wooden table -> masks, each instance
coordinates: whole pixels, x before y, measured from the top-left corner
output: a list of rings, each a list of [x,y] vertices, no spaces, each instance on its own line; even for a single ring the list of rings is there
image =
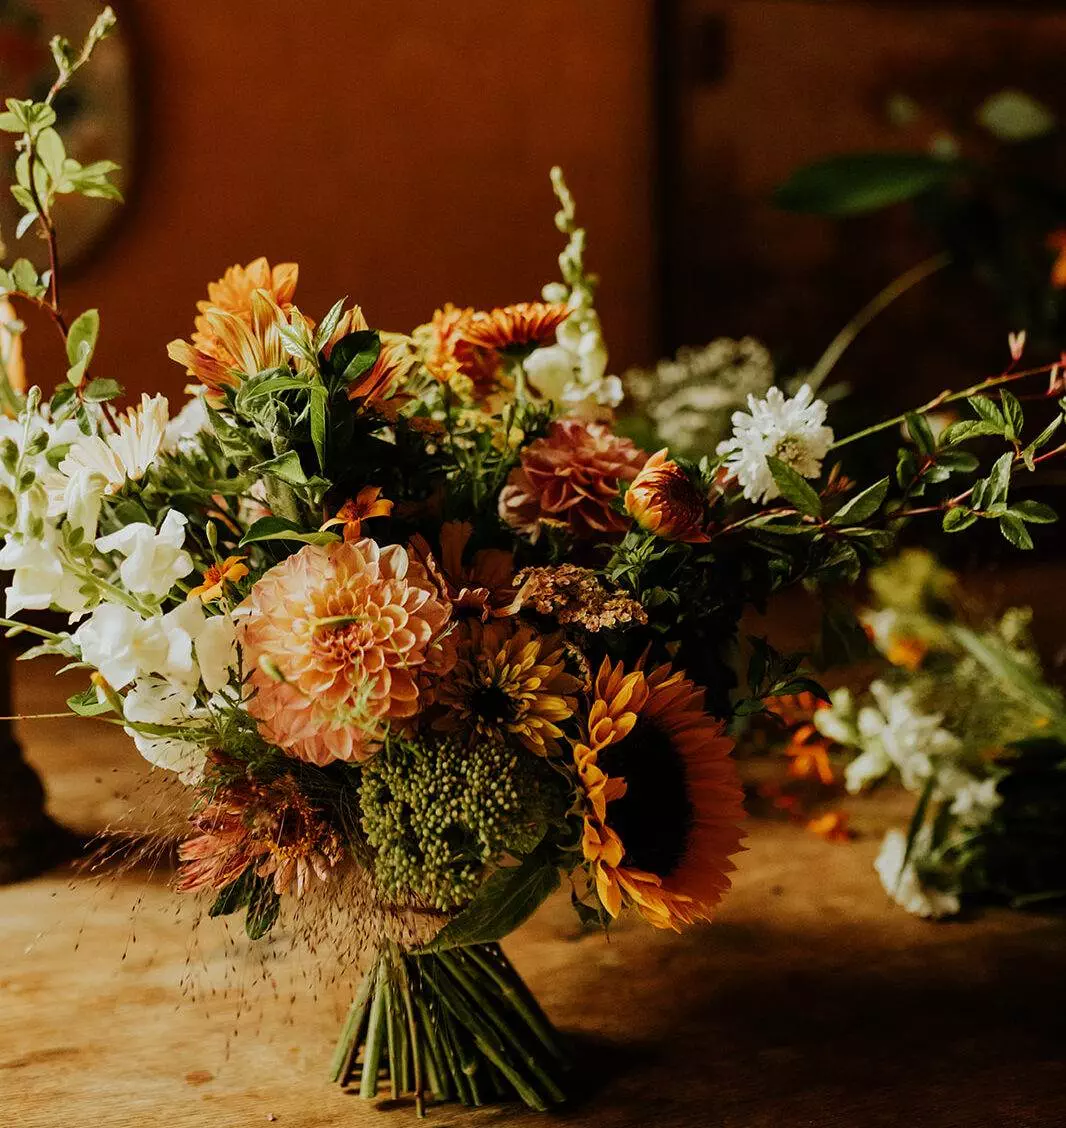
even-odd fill
[[[509,942],[509,951],[550,1014],[575,1043],[577,1101],[554,1119],[566,1124],[719,1128],[1053,1128],[1066,1122],[1066,931],[1060,918],[992,911],[959,923],[928,925],[887,904],[871,868],[881,828],[900,818],[901,803],[892,799],[851,804],[862,838],[850,845],[831,845],[788,825],[755,821],[733,892],[715,925],[674,936],[627,921],[610,938],[579,934],[565,901],[551,902]],[[168,873],[143,868],[97,881],[66,871],[0,890],[0,1127],[14,1128],[239,1128],[271,1123],[287,1128],[409,1123],[414,1110],[368,1105],[328,1084],[324,1076],[351,987],[332,974],[328,950],[287,959],[284,939],[249,959],[221,921],[192,928],[194,910],[167,890]],[[129,806],[121,794],[144,777],[136,753],[108,726],[40,720],[21,728],[28,753],[50,782],[55,813],[82,830],[95,830]],[[22,712],[54,710],[80,682],[39,667],[21,667],[16,696]],[[552,1118],[511,1107],[470,1112],[450,1106],[430,1110],[436,1125],[551,1124]]]

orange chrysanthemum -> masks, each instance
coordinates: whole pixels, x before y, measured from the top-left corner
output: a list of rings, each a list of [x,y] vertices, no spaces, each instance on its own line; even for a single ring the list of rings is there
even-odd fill
[[[584,734],[573,750],[586,802],[582,851],[593,872],[597,893],[607,913],[616,917],[627,902],[655,927],[679,930],[681,925],[708,919],[730,884],[731,856],[739,850],[742,834],[738,824],[743,817],[742,791],[723,722],[704,713],[704,691],[668,665],[629,672],[605,659],[597,676]]]
[[[454,648],[447,631],[452,611],[424,569],[399,545],[382,548],[369,538],[357,542],[305,547],[270,570],[257,582],[241,607],[239,634],[253,695],[247,704],[264,738],[295,756],[317,764],[365,759],[379,747],[389,723],[413,717],[419,710],[426,676],[443,674],[454,664]]]
[[[256,291],[265,291],[285,313],[291,311],[298,278],[298,265],[294,263],[283,263],[271,268],[266,257],[260,257],[246,266],[234,265],[227,270],[221,279],[208,285],[208,298],[197,303],[198,314],[195,319],[191,345],[199,351],[223,361],[232,361],[225,343],[219,339],[207,313],[212,310],[219,310],[235,315],[251,328],[252,322],[252,298]]]
[[[204,571],[202,583],[188,591],[187,600],[198,598],[204,603],[211,602],[220,597],[226,584],[235,583],[248,575],[249,569],[244,562],[247,558],[243,556],[229,556],[222,561],[209,567]]]
[[[448,302],[443,308],[436,311],[429,328],[430,340],[424,359],[427,370],[441,383],[449,383],[459,376],[471,380],[476,399],[482,400],[497,389],[499,364],[494,352],[474,346],[465,337],[466,328],[474,314],[473,308],[460,309]]]
[[[464,319],[459,328],[461,339],[475,347],[499,352],[510,349],[525,350],[553,341],[559,327],[569,315],[570,309],[566,303],[534,303],[521,303],[474,314]]]
[[[576,710],[576,693],[583,687],[580,679],[567,671],[567,650],[560,636],[543,636],[524,626],[517,628],[499,621],[486,626],[475,620],[468,624],[455,668],[439,687],[437,701],[444,709],[433,725],[439,731],[468,731],[473,739],[516,740],[537,756],[559,754],[560,725],[566,722]]]
[[[625,496],[625,509],[642,528],[664,539],[689,543],[701,543],[710,540],[703,528],[706,504],[688,474],[675,462],[668,457],[668,451],[664,448],[651,456],[634,479]]]
[[[629,524],[625,515],[614,508],[620,484],[632,481],[647,461],[647,455],[626,438],[615,435],[605,424],[576,419],[561,419],[553,423],[547,435],[530,443],[522,453],[520,464],[511,473],[499,499],[499,515],[509,525],[536,541],[544,523],[567,528],[577,539],[604,539],[622,535]]]

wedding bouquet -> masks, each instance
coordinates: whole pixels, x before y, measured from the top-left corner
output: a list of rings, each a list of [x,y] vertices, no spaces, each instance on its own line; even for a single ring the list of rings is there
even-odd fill
[[[6,619],[41,638],[32,654],[60,655],[90,676],[70,710],[123,726],[144,758],[188,784],[192,826],[178,853],[177,890],[209,896],[212,916],[240,913],[253,940],[345,907],[344,938],[365,948],[367,967],[338,1048],[334,1077],[372,1097],[385,1077],[392,1092],[481,1103],[514,1096],[539,1109],[564,1099],[567,1051],[498,944],[565,881],[581,921],[606,929],[626,909],[667,930],[709,919],[725,890],[741,838],[742,798],[727,731],[733,714],[757,711],[765,697],[817,689],[795,657],[758,645],[742,690],[733,671],[740,613],[788,584],[854,579],[911,513],[940,512],[949,528],[993,518],[1015,542],[1044,512],[1007,499],[1014,471],[1039,462],[1061,414],[1029,443],[1016,399],[978,394],[1026,376],[1015,370],[929,404],[907,419],[916,444],[898,474],[856,484],[825,460],[863,435],[900,424],[897,418],[839,440],[807,387],[790,398],[774,387],[734,415],[732,435],[696,462],[645,451],[611,429],[619,382],[611,378],[572,200],[557,171],[562,278],[538,300],[481,312],[446,304],[410,335],[379,331],[346,299],[313,320],[297,306],[297,266],[256,260],[209,286],[189,338],[168,347],[196,384],[176,417],[158,394],[120,412],[117,383],[92,371],[99,317],[89,310],[69,324],[59,306],[52,201],[63,190],[102,190],[108,170],[76,171],[64,155],[49,103],[9,101],[0,126],[20,135],[19,199],[51,250],[53,270],[41,278],[24,259],[0,276],[5,296],[43,307],[62,334],[71,367],[52,397],[6,385],[11,410],[0,444],[0,566],[12,571],[7,615],[50,608],[70,616],[64,631]],[[934,439],[921,413],[968,395],[977,417]],[[991,434],[1007,447],[985,474],[965,444]]]

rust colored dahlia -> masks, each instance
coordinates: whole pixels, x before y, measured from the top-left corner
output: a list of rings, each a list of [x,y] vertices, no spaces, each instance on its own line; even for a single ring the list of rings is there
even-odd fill
[[[564,419],[555,421],[545,437],[535,440],[522,452],[520,466],[512,471],[498,501],[500,517],[509,525],[536,541],[545,523],[567,528],[578,539],[603,539],[622,535],[628,524],[627,518],[613,507],[621,483],[632,482],[645,463],[648,456],[628,439],[615,435],[606,424],[577,419]]]
[[[454,661],[454,646],[447,633],[452,610],[423,567],[400,546],[381,547],[366,537],[358,542],[305,547],[270,570],[256,583],[241,608],[239,636],[253,694],[247,705],[263,737],[291,754],[316,764],[365,759],[377,749],[390,722],[408,719],[418,711],[426,677],[446,672]]]
[[[313,876],[326,882],[344,854],[340,837],[325,821],[320,812],[303,794],[293,776],[286,774],[273,781],[239,780],[219,785],[209,802],[189,820],[199,833],[179,845],[178,891],[221,890],[241,876],[252,865],[260,877],[271,877],[275,891],[280,895],[291,889],[300,897]]]
[[[570,310],[566,303],[524,302],[485,312],[479,312],[465,318],[458,330],[462,340],[475,347],[499,352],[509,349],[524,350],[554,341],[557,330],[569,315]]]
[[[689,543],[702,543],[710,540],[703,528],[705,509],[704,500],[688,475],[679,465],[668,457],[668,451],[664,448],[651,456],[634,479],[625,496],[625,508],[637,523],[647,531],[667,540]]]
[[[474,739],[516,740],[536,755],[558,754],[561,725],[573,715],[577,703],[575,695],[582,687],[582,681],[567,671],[568,651],[560,636],[540,636],[529,627],[500,622],[484,625],[474,620],[468,624],[455,668],[438,689],[437,702],[445,709],[433,724],[440,731],[468,731]]]
[[[513,553],[502,549],[482,549],[475,552],[469,562],[464,562],[463,556],[473,530],[469,522],[450,521],[443,524],[440,537],[440,562],[438,566],[427,541],[419,534],[412,538],[411,547],[451,603],[457,617],[475,615],[485,621],[491,618],[512,614],[518,609],[513,606],[515,598]]]
[[[574,746],[574,757],[585,796],[583,853],[593,873],[599,898],[610,916],[617,916],[626,901],[655,927],[679,930],[681,925],[707,919],[729,886],[730,856],[739,850],[742,835],[738,825],[743,816],[742,793],[724,723],[705,714],[703,690],[667,665],[629,672],[605,659],[597,676],[583,736]]]

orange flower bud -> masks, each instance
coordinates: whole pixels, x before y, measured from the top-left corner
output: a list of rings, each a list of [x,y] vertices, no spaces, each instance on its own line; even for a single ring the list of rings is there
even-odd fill
[[[689,543],[703,543],[710,539],[703,530],[705,506],[704,500],[686,472],[675,462],[667,457],[668,451],[664,448],[651,457],[634,479],[625,496],[625,506],[629,514],[642,528],[664,539]]]

